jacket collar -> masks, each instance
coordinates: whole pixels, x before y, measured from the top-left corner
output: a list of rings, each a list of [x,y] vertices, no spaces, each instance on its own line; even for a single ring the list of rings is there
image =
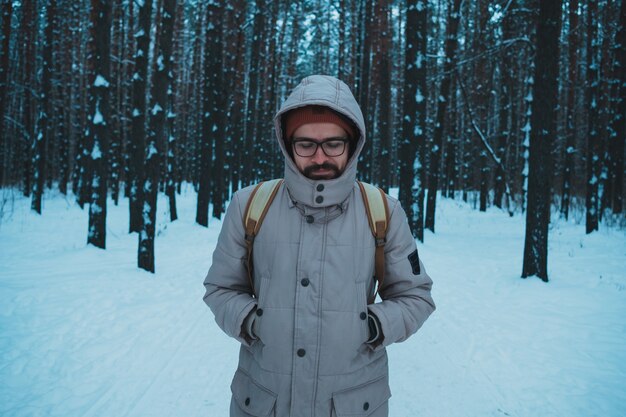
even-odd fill
[[[356,160],[353,155],[343,172],[338,178],[330,180],[313,180],[306,177],[301,173],[291,158],[286,156],[285,170],[284,175],[286,187],[288,188],[290,196],[296,201],[311,207],[326,207],[343,203],[352,191],[356,177]]]

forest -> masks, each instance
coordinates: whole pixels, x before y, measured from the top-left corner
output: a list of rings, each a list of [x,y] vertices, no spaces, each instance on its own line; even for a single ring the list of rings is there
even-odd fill
[[[348,83],[362,108],[368,131],[367,145],[359,162],[359,178],[387,190],[396,187],[416,240],[424,241],[424,230],[435,232],[436,198],[463,199],[482,212],[493,206],[526,216],[523,277],[536,276],[547,282],[548,231],[551,216],[578,217],[590,234],[602,227],[624,227],[624,159],[626,136],[626,1],[592,0],[423,0],[302,0],[286,1],[246,0],[2,0],[0,35],[0,186],[30,196],[33,210],[43,215],[42,197],[47,189],[58,189],[89,211],[88,243],[105,249],[107,204],[128,204],[130,233],[138,233],[137,266],[153,273],[157,192],[168,196],[170,221],[177,220],[176,200],[183,184],[191,184],[197,192],[196,223],[207,227],[210,217],[221,218],[231,194],[244,186],[283,175],[283,158],[275,138],[272,119],[280,104],[303,76],[329,73]]]

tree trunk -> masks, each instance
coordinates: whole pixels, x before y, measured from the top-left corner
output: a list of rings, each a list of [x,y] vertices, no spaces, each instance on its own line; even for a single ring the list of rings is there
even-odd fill
[[[207,31],[212,35],[206,37],[209,42],[206,47],[210,49],[211,59],[205,62],[208,83],[211,93],[209,123],[212,127],[210,132],[206,132],[212,137],[212,141],[215,145],[215,154],[212,173],[213,186],[212,194],[213,210],[212,217],[219,219],[226,208],[223,199],[225,186],[224,181],[225,158],[224,141],[224,124],[225,116],[224,107],[226,103],[224,96],[226,92],[223,87],[225,82],[222,69],[223,59],[223,49],[222,45],[223,31],[222,24],[224,7],[220,1],[213,1],[209,6],[209,20],[216,29]]]
[[[23,41],[21,44],[21,51],[24,55],[24,67],[20,79],[23,85],[33,86],[34,72],[33,66],[36,60],[35,46],[37,37],[36,1],[24,3],[20,28],[22,32]],[[32,190],[32,174],[31,170],[32,160],[32,146],[34,138],[33,115],[34,100],[36,93],[30,89],[25,90],[24,104],[24,110],[22,115],[22,119],[24,128],[24,139],[21,143],[23,157],[22,161],[23,195],[30,198]]]
[[[139,4],[138,32],[134,34],[137,41],[137,48],[135,56],[135,70],[132,80],[133,99],[132,104],[130,149],[130,163],[129,170],[130,178],[129,209],[130,215],[129,232],[139,232],[142,227],[142,219],[143,201],[142,190],[144,167],[145,138],[146,134],[145,126],[146,120],[146,103],[149,53],[151,30],[152,0],[145,0]]]
[[[9,64],[9,44],[11,33],[11,21],[13,9],[13,1],[5,1],[1,8],[2,18],[2,42],[0,45],[0,143],[2,148],[0,150],[0,187],[5,186],[5,176],[9,159],[6,157],[9,152],[9,142],[5,135],[4,124],[7,98],[6,98]]]
[[[489,85],[491,77],[489,69],[490,62],[484,59],[477,62],[474,70],[475,74],[474,99],[476,104],[475,108],[477,123],[482,126],[481,131],[485,132],[485,137],[490,137],[491,131],[488,120],[490,119],[489,104],[491,86]],[[487,23],[489,20],[488,2],[476,2],[476,25],[474,45],[475,53],[480,56],[485,54],[487,50],[490,34],[487,29]],[[479,162],[479,167],[480,171],[479,178],[479,211],[485,212],[487,208],[489,195],[489,179],[491,176],[491,167],[485,151],[480,151]]]
[[[522,277],[536,276],[547,283],[548,229],[550,218],[551,189],[553,145],[556,132],[556,118],[558,86],[557,82],[559,65],[559,37],[561,22],[561,0],[539,0],[539,21],[536,44],[535,81],[533,92],[534,104],[531,119],[531,126],[528,189],[528,203]]]
[[[586,155],[587,175],[586,200],[586,233],[588,234],[598,229],[599,214],[598,185],[600,173],[600,137],[599,104],[600,76],[598,56],[598,37],[596,23],[596,17],[597,8],[595,2],[589,1],[587,8],[587,26],[588,30],[587,45],[587,104],[589,112],[587,135],[587,151]]]
[[[613,197],[611,202],[613,214],[621,214],[623,210],[624,172],[624,152],[626,140],[626,0],[622,0],[621,5],[618,30],[615,37],[615,56],[613,72],[617,91],[613,103],[612,116],[610,123],[609,152],[611,156],[611,164],[609,172],[610,181],[613,191]]]
[[[360,54],[361,55],[360,72],[358,80],[358,90],[359,103],[364,116],[367,134],[372,138],[373,132],[371,120],[373,120],[370,113],[376,106],[370,106],[372,103],[370,89],[371,71],[372,37],[367,35],[372,33],[373,21],[373,13],[372,0],[365,0],[364,12],[362,25],[365,33]],[[373,175],[371,163],[371,149],[373,145],[371,138],[365,144],[360,156],[359,172],[359,176],[366,181],[371,181]]]
[[[246,96],[245,95],[245,36],[244,32],[238,29],[243,25],[246,16],[245,9],[245,3],[240,0],[234,8],[234,13],[232,25],[229,29],[232,33],[228,35],[231,43],[227,46],[228,56],[233,57],[232,61],[233,65],[230,85],[230,89],[233,93],[229,108],[229,121],[226,127],[226,131],[225,136],[232,145],[231,168],[231,181],[232,193],[239,189],[241,178],[242,150],[244,143],[244,135],[243,122]]]
[[[91,0],[91,35],[90,62],[91,72],[89,77],[91,88],[91,94],[89,98],[90,129],[92,146],[91,153],[91,165],[93,169],[93,174],[91,182],[91,196],[89,200],[89,230],[86,242],[102,249],[106,248],[107,183],[108,175],[108,148],[110,136],[110,107],[109,103],[111,39],[111,0]]]
[[[263,51],[265,27],[265,10],[266,4],[265,0],[257,0],[253,23],[253,36],[248,74],[248,89],[247,112],[245,138],[245,142],[242,167],[242,185],[247,186],[257,180],[255,173],[255,151],[259,132],[255,131],[258,125],[257,121],[259,117],[260,98],[262,94],[260,87],[261,82],[260,67],[263,61]]]
[[[155,273],[155,263],[154,244],[156,227],[157,195],[160,178],[162,156],[165,138],[165,122],[166,116],[165,111],[168,107],[168,91],[171,83],[172,53],[172,43],[174,22],[176,14],[176,0],[164,0],[160,24],[161,32],[155,50],[156,64],[154,70],[150,97],[148,138],[145,157],[145,180],[143,186],[143,194],[144,200],[142,216],[142,228],[139,234],[138,257],[138,266],[147,271]]]
[[[515,64],[513,52],[506,48],[503,52],[501,60],[503,61],[499,66],[501,77],[498,116],[497,149],[497,154],[502,163],[505,163],[507,145],[510,141],[511,133],[510,135],[509,121],[513,103],[512,89],[513,83],[513,77],[512,70]],[[495,172],[494,187],[494,205],[499,208],[503,207],[503,199],[506,187],[502,165],[498,165]],[[513,26],[512,17],[505,17],[503,24],[503,36],[505,40],[514,38],[515,34]]]
[[[522,143],[522,149],[523,169],[521,175],[521,208],[523,213],[527,210],[528,192],[529,170],[530,161],[529,163],[530,152],[529,154],[531,139],[531,122],[533,111],[534,75],[535,64],[531,63],[531,74],[528,75],[525,80],[525,88],[526,94],[524,99],[525,105],[525,123],[522,129],[524,133],[524,139]]]
[[[184,10],[184,4],[179,2],[176,6],[176,19],[172,37],[173,48],[172,55],[172,76],[167,94],[168,107],[166,121],[167,150],[166,169],[166,194],[168,198],[169,205],[170,221],[174,221],[178,219],[176,200],[176,187],[179,170],[178,153],[178,133],[176,126],[177,114],[175,113],[176,103],[176,96],[181,84],[181,79],[180,74],[183,70],[181,54],[185,40],[182,35]]]
[[[46,174],[45,170],[46,158],[46,150],[50,132],[49,120],[52,112],[51,100],[52,84],[52,70],[53,64],[52,60],[53,38],[56,8],[56,0],[48,0],[48,4],[46,10],[46,25],[44,29],[42,75],[42,87],[39,104],[39,109],[37,117],[37,132],[33,144],[33,190],[31,208],[39,214],[41,214],[41,208],[44,182]]]
[[[572,192],[572,170],[574,166],[574,152],[576,152],[576,119],[574,114],[576,107],[576,86],[578,83],[578,37],[576,33],[578,29],[578,0],[570,0],[569,7],[569,68],[568,74],[569,88],[567,94],[567,113],[565,123],[565,135],[566,139],[564,160],[563,167],[563,190],[561,194],[561,216],[567,220],[569,216],[569,208]]]
[[[393,121],[391,113],[392,108],[391,97],[391,61],[390,57],[391,51],[391,39],[392,35],[389,20],[389,4],[380,1],[376,3],[378,9],[376,14],[379,21],[378,25],[380,32],[380,36],[378,40],[378,68],[379,66],[377,87],[379,94],[378,129],[379,129],[379,152],[377,152],[374,162],[378,180],[378,185],[387,193],[389,189],[391,176],[390,159],[390,154],[392,146],[392,127]]]
[[[425,223],[425,228],[435,232],[435,221],[436,199],[440,172],[444,127],[446,123],[446,115],[448,101],[450,93],[450,86],[453,68],[454,68],[457,45],[457,35],[460,15],[459,11],[460,7],[460,0],[454,0],[454,4],[449,11],[448,20],[448,25],[446,31],[445,54],[445,61],[443,71],[444,77],[441,83],[439,97],[437,101],[437,120],[435,126],[433,145],[430,157],[430,173],[428,185],[427,204]]]
[[[197,201],[196,223],[208,228],[209,204],[211,197],[211,182],[216,180],[212,176],[214,163],[213,158],[213,146],[216,139],[221,140],[218,133],[221,123],[216,119],[217,95],[220,94],[217,70],[221,65],[221,30],[222,5],[211,3],[207,11],[208,27],[206,33],[204,81],[202,130],[201,151],[201,171]]]
[[[414,237],[424,242],[424,195],[425,173],[423,166],[424,162],[426,110],[426,67],[425,58],[427,42],[427,11],[423,4],[417,0],[409,0],[405,27],[406,33],[406,42],[405,63],[403,124],[400,147],[399,199],[406,211],[410,227]]]

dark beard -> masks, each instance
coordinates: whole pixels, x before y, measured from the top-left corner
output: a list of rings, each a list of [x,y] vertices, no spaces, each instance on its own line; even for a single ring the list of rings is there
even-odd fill
[[[334,179],[338,177],[341,173],[336,165],[328,163],[324,163],[319,165],[313,165],[309,166],[304,169],[303,174],[308,178],[316,180],[322,179]],[[318,176],[312,172],[318,169],[324,169],[333,171],[332,177],[328,178],[325,176]]]

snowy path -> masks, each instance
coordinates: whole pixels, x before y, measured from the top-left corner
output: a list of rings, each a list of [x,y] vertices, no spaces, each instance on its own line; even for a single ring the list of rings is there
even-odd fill
[[[191,192],[178,202],[181,220],[169,224],[161,212],[157,242],[157,275],[136,269],[137,236],[127,234],[127,202],[109,208],[107,251],[86,247],[87,214],[58,195],[46,198],[43,218],[30,213],[28,200],[16,198],[14,214],[0,223],[0,416],[112,417],[226,416],[230,399],[229,384],[237,362],[237,343],[222,334],[202,301],[203,282],[221,223],[213,219],[208,230],[193,224],[195,197]],[[426,245],[419,245],[420,255],[435,283],[433,293],[438,309],[415,337],[389,348],[392,393],[391,416],[529,416],[626,416],[626,236],[624,231],[607,230],[585,237],[584,226],[555,222],[550,230],[550,284],[519,278],[523,245],[523,217],[510,218],[496,210],[480,214],[459,203],[440,200],[436,234],[426,234]]]

